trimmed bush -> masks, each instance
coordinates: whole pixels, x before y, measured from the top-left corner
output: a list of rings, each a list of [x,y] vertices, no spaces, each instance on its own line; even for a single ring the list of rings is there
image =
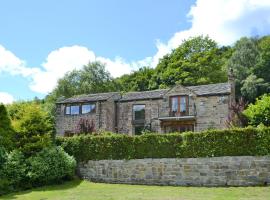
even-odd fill
[[[239,129],[217,130],[212,130],[206,131],[199,133],[183,133],[183,143],[180,147],[180,149],[177,153],[177,157],[181,157],[185,158],[192,157],[207,157],[230,156],[247,156],[266,155],[270,153],[270,128],[262,129],[257,129],[248,127],[250,128]]]
[[[146,158],[158,158],[167,157],[165,158],[175,157],[177,152],[178,144],[181,143],[182,136],[179,134],[147,134],[139,136],[130,136],[119,134],[111,134],[113,135],[97,136],[88,135],[82,136],[84,135],[69,137],[61,137],[56,140],[57,144],[62,146],[66,152],[75,157],[79,161],[95,160],[110,159],[116,159],[114,160],[123,159]]]
[[[270,128],[250,128],[221,130],[209,130],[202,132],[195,132],[164,134],[148,134],[137,136],[130,136],[118,134],[113,134],[109,136],[85,136],[61,137],[57,138],[57,144],[62,146],[66,152],[75,157],[77,161],[112,159],[130,159],[153,158],[171,158],[204,157],[223,156],[266,155],[270,154]]]

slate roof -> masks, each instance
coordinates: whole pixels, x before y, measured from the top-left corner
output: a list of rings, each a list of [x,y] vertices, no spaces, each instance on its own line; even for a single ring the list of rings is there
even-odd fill
[[[121,99],[121,101],[135,100],[146,99],[155,99],[162,98],[164,94],[169,90],[167,89],[161,89],[157,90],[148,91],[136,92],[129,92],[123,95]]]
[[[161,89],[157,90],[148,91],[136,92],[130,92],[126,93],[121,96],[121,94],[117,92],[101,93],[85,95],[82,95],[69,98],[62,101],[56,102],[59,103],[80,103],[87,102],[102,101],[106,100],[110,98],[113,98],[113,100],[128,101],[134,100],[151,99],[158,99],[163,97],[170,89]],[[215,84],[202,85],[194,86],[189,86],[185,87],[187,88],[194,92],[196,95],[201,96],[208,96],[215,95],[230,94],[231,91],[229,83],[219,83]]]
[[[215,84],[202,85],[194,86],[188,86],[187,88],[191,90],[196,94],[199,96],[216,95],[226,94],[230,94],[231,90],[230,85],[229,83],[219,83]]]
[[[120,93],[116,92],[111,92],[107,93],[100,93],[85,95],[80,95],[65,99],[66,100],[59,101],[56,103],[78,103],[89,102],[102,101],[106,100],[110,98],[114,98],[112,99],[116,100],[122,97],[121,96]]]

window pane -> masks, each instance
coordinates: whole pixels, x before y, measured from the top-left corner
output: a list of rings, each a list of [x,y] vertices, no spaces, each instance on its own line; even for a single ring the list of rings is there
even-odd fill
[[[178,111],[178,97],[172,97],[171,100],[171,111],[173,115],[174,116]]]
[[[181,114],[185,114],[187,110],[186,105],[186,97],[180,97],[180,112]]]
[[[134,116],[134,120],[144,120],[145,118],[145,105],[134,105],[133,108]]]
[[[65,109],[65,114],[69,115],[70,113],[70,106],[66,106]]]
[[[144,126],[135,126],[135,135],[141,135],[144,129]]]
[[[76,115],[79,114],[79,107],[81,106],[77,105],[75,106],[71,106],[71,113],[72,115]]]
[[[91,112],[95,112],[95,104],[85,104],[87,105],[82,105],[82,114],[91,113]]]

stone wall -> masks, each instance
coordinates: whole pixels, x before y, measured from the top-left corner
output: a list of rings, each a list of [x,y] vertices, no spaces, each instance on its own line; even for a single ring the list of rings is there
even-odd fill
[[[140,104],[145,105],[145,125],[150,125],[151,123],[151,128],[153,132],[161,132],[160,125],[160,123],[158,119],[159,115],[159,111],[162,100],[163,99],[152,99],[148,100],[127,101],[126,101],[118,103],[118,125],[119,133],[134,135],[134,129],[133,118],[134,120],[133,111],[133,105]]]
[[[257,157],[245,156],[239,157],[224,157],[202,158],[170,159],[147,159],[125,160],[112,160],[90,161],[86,163],[79,163],[78,167],[78,171],[82,178],[96,182],[117,183],[139,184],[156,185],[168,185],[191,186],[244,186],[263,185],[270,184],[270,156]]]
[[[195,131],[200,131],[211,128],[222,129],[226,128],[226,120],[228,119],[229,111],[229,95],[224,95],[222,96],[202,96],[198,97],[195,99],[196,111],[196,122]]]

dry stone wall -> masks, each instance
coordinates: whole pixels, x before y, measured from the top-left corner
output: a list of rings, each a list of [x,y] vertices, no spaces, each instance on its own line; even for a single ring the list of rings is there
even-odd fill
[[[78,171],[82,178],[96,182],[117,183],[137,184],[156,185],[194,186],[244,186],[263,185],[270,184],[270,156],[253,157],[251,156],[242,156],[240,157],[223,157],[201,158],[192,158],[170,159],[166,158],[160,159],[146,159],[124,160],[112,160],[90,161],[83,163],[79,163],[78,167]]]

